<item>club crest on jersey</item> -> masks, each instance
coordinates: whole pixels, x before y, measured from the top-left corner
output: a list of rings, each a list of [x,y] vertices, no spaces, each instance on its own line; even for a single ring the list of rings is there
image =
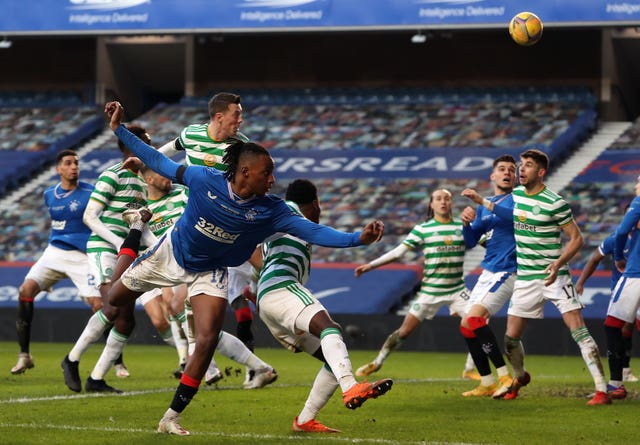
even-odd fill
[[[251,209],[246,212],[245,217],[248,221],[254,221],[256,217],[257,213],[258,212],[254,209]]]
[[[527,219],[527,215],[525,211],[519,211],[517,215],[517,217],[518,221],[523,222],[525,222]]]
[[[80,202],[76,200],[72,200],[69,204],[69,210],[72,212],[74,212],[78,210],[80,206]]]
[[[535,215],[539,215],[541,211],[541,208],[537,205],[535,205],[532,209],[532,213]]]
[[[215,165],[217,162],[217,157],[214,155],[210,154],[206,154],[203,159],[203,163],[207,166],[211,167]]]

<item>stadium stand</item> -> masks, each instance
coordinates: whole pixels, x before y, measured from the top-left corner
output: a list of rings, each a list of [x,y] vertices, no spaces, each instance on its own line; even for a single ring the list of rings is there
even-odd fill
[[[441,146],[467,149],[483,147],[471,143],[473,131],[482,136],[475,138],[476,143],[489,147],[546,147],[557,155],[578,145],[588,134],[592,125],[594,98],[586,89],[543,89],[377,90],[353,89],[268,91],[262,92],[242,91],[246,123],[242,130],[254,139],[270,147],[303,150],[330,148],[376,149],[413,146],[417,149]],[[315,249],[314,260],[320,262],[362,262],[397,245],[416,223],[425,217],[429,192],[438,187],[450,188],[455,197],[466,187],[488,188],[488,182],[468,179],[445,180],[431,179],[377,178],[317,180],[323,203],[323,222],[343,230],[356,230],[364,220],[382,215],[388,225],[384,242],[365,249]],[[53,172],[50,178],[14,205],[2,209],[0,261],[33,261],[46,245],[48,228],[43,218],[41,196],[44,189],[56,180]],[[159,145],[175,137],[187,123],[208,121],[206,98],[185,98],[179,105],[160,104],[134,121],[149,128],[154,144]],[[70,134],[76,137],[85,126],[93,128],[97,118],[95,107],[79,106],[73,114],[65,108],[32,125],[46,126],[47,122],[59,122],[48,134]],[[82,158],[82,180],[94,181],[102,169],[120,159],[113,138],[107,138],[99,147]],[[66,146],[64,137],[49,145],[47,152],[53,153]],[[454,214],[458,214],[467,203],[461,199],[454,199]],[[431,147],[428,134],[448,134]],[[508,115],[514,116],[507,132],[499,123]],[[283,181],[273,189],[280,194],[287,182]],[[402,262],[413,263],[417,257],[406,257]],[[0,142],[9,137],[0,133]],[[301,127],[307,128],[307,133],[298,132]],[[42,158],[39,168],[48,162]],[[555,151],[552,147],[563,145]],[[63,119],[68,113],[71,119]]]
[[[640,149],[640,117],[634,121],[633,125],[622,134],[608,149],[611,150],[628,150],[633,149],[637,150]]]
[[[97,106],[82,103],[78,96],[70,92],[51,91],[39,93],[29,92],[0,92],[0,149],[2,156],[0,163],[0,195],[16,187],[52,161],[59,150],[72,147],[93,136],[102,128],[103,119]]]

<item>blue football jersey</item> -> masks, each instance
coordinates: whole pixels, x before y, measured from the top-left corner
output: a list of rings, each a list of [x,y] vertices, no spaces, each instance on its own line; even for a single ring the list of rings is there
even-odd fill
[[[91,231],[83,222],[83,215],[91,194],[94,188],[91,184],[80,181],[77,187],[71,191],[62,189],[60,183],[46,189],[44,193],[44,199],[51,218],[51,229],[49,239],[49,244],[64,250],[77,250],[85,252],[88,239]]]
[[[463,234],[468,248],[474,247],[484,234],[486,251],[481,266],[486,270],[493,272],[515,272],[517,268],[516,247],[513,222],[500,217],[482,206],[478,206],[474,221],[468,226],[463,226]],[[507,194],[487,198],[496,204],[513,209],[514,202],[512,194]]]

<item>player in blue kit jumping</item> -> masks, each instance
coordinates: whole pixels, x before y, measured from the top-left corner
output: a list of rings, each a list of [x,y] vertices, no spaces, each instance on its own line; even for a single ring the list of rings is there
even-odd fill
[[[194,353],[189,359],[169,409],[165,413],[159,424],[158,432],[182,435],[190,434],[178,424],[180,415],[196,394],[216,346],[227,305],[227,267],[239,265],[248,260],[258,244],[277,232],[290,233],[310,243],[330,247],[349,247],[372,243],[381,239],[384,229],[382,221],[370,222],[361,232],[347,233],[309,221],[292,211],[282,199],[268,193],[275,181],[273,160],[266,149],[258,144],[239,142],[227,148],[223,160],[228,169],[223,173],[209,167],[180,165],[155,150],[128,131],[121,123],[123,109],[119,102],[109,102],[104,108],[111,120],[110,126],[120,140],[151,169],[176,182],[189,186],[190,194],[186,209],[170,233],[163,236],[157,244],[142,254],[113,285],[109,294],[109,302],[117,306],[130,307],[132,302],[145,291],[157,287],[167,287],[186,282],[189,286],[189,296],[194,315],[196,342]],[[360,402],[380,395],[388,389],[390,380],[376,387],[368,384],[359,396]]]

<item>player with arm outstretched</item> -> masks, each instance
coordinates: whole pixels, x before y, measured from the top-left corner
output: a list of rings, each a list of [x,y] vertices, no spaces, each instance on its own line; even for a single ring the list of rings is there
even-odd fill
[[[401,345],[406,338],[417,329],[422,321],[432,319],[443,305],[448,305],[451,314],[464,315],[470,293],[465,284],[463,277],[463,263],[466,246],[462,231],[462,220],[452,215],[452,195],[447,189],[437,189],[431,193],[427,220],[415,226],[400,245],[376,259],[355,269],[355,275],[358,277],[376,268],[397,260],[412,250],[420,250],[424,258],[424,267],[421,287],[418,295],[412,303],[400,327],[388,336],[374,361],[361,366],[356,372],[356,376],[366,376],[378,371],[388,356]]]
[[[330,247],[350,247],[379,241],[385,226],[379,221],[370,222],[361,232],[346,233],[307,220],[289,209],[284,201],[268,193],[275,181],[273,160],[266,149],[257,144],[239,141],[226,149],[224,159],[227,169],[224,174],[210,167],[180,165],[155,150],[120,125],[123,109],[118,102],[109,102],[104,109],[111,119],[110,125],[120,139],[151,169],[176,182],[189,186],[189,199],[182,216],[171,231],[165,235],[133,264],[112,287],[108,298],[112,304],[123,307],[132,304],[139,295],[151,288],[172,286],[182,283],[189,284],[189,297],[193,310],[196,341],[194,352],[190,357],[169,409],[165,413],[159,424],[158,432],[182,435],[190,434],[178,424],[180,415],[196,394],[216,347],[227,304],[227,267],[239,265],[248,260],[258,244],[273,234],[280,232],[290,233],[308,242]]]

